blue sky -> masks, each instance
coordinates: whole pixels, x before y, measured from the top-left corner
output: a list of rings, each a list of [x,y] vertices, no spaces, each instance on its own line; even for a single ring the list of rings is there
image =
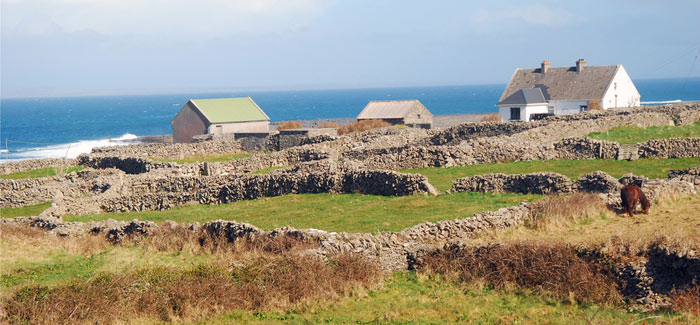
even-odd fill
[[[700,48],[700,1],[479,1],[343,0],[209,0],[189,1],[167,0],[2,0],[0,79],[3,96],[53,94],[114,89],[138,92],[171,89],[305,89],[505,83],[517,67],[535,67],[546,58],[555,66],[570,66],[579,58],[585,58],[589,65],[623,64],[633,79],[700,76],[700,63],[692,64]]]

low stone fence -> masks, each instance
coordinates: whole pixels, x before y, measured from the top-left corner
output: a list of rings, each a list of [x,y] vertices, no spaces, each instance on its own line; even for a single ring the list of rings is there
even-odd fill
[[[668,179],[676,179],[689,182],[697,186],[700,186],[700,166],[699,166],[681,170],[668,170]]]
[[[150,159],[142,157],[124,156],[106,156],[89,154],[91,155],[80,155],[77,159],[78,164],[84,166],[99,169],[115,168],[123,171],[128,174],[139,174],[148,172],[156,169],[169,168],[173,168],[177,166],[177,163],[167,162],[156,162]]]
[[[370,171],[346,170],[334,172],[311,172],[278,173],[266,175],[240,175],[203,177],[144,174],[100,179],[100,186],[86,182],[85,187],[94,189],[89,198],[78,195],[62,195],[51,198],[55,204],[44,214],[57,217],[69,214],[79,215],[89,213],[158,210],[170,209],[176,206],[189,203],[204,204],[217,204],[291,194],[314,193],[359,193],[375,195],[398,196],[425,193],[437,194],[436,190],[430,185],[425,177],[417,174],[405,174],[388,171]],[[24,191],[12,192],[20,196]],[[65,185],[61,188],[71,188]]]
[[[418,146],[408,145],[400,147],[349,150],[342,153],[342,159],[361,162],[370,169],[389,169],[394,170],[403,169],[433,167],[444,167],[501,162],[564,159],[614,159],[620,147],[618,143],[587,138],[568,138],[552,144],[545,144],[537,142],[516,141],[503,137],[495,137],[491,138],[478,138],[463,142],[459,145],[447,146]]]
[[[532,122],[528,123],[518,122],[470,122],[455,126],[439,131],[434,135],[429,138],[426,144],[435,145],[457,144],[461,141],[481,137],[489,137],[511,135],[544,125],[542,122]]]
[[[696,137],[697,138],[680,138],[660,139],[650,140],[639,145],[639,154],[640,158],[679,158],[700,157],[700,138]]]
[[[19,172],[27,171],[37,169],[52,167],[67,167],[76,166],[76,159],[52,158],[47,158],[45,159],[33,159],[29,160],[15,161],[7,162],[0,164],[0,174],[4,175]]]
[[[517,193],[548,194],[557,194],[579,192],[602,193],[610,195],[608,202],[618,203],[619,199],[618,191],[626,184],[635,184],[642,187],[650,200],[671,196],[678,194],[685,195],[698,194],[691,183],[679,179],[657,180],[649,180],[644,177],[627,174],[618,180],[604,172],[597,171],[581,177],[575,182],[563,175],[556,173],[515,174],[511,175],[501,174],[488,174],[456,179],[448,193],[461,192]]]
[[[194,143],[180,143],[174,144],[152,143],[137,144],[120,146],[113,146],[93,148],[90,155],[116,156],[123,157],[154,157],[168,159],[182,159],[186,157],[214,155],[242,152],[241,142],[231,139],[224,139],[215,141],[206,141]]]

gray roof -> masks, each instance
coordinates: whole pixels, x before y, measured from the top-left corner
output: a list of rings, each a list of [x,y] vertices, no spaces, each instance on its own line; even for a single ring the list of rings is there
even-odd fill
[[[370,101],[357,117],[357,119],[390,119],[403,118],[417,105],[419,105],[425,109],[422,103],[418,100],[392,100],[388,101]]]
[[[567,100],[578,99],[582,100],[601,99],[607,89],[620,65],[615,65],[611,66],[586,66],[581,73],[577,73],[575,67],[549,68],[545,74],[541,73],[541,68],[531,69],[517,69],[499,100],[499,104],[523,88],[540,88],[546,100]]]
[[[516,92],[512,95],[498,104],[516,104],[520,105],[527,104],[546,104],[547,102],[540,88],[523,88]]]

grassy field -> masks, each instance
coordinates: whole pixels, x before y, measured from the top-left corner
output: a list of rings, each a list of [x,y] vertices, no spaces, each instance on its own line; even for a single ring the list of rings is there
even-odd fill
[[[20,179],[35,178],[48,177],[57,175],[58,168],[52,167],[47,167],[49,168],[44,168],[8,174],[0,175],[0,179]],[[74,171],[79,171],[85,168],[77,166],[75,167],[69,167],[65,169],[64,173],[68,174]]]
[[[104,220],[109,218],[126,221],[136,219],[162,222],[169,220],[180,222],[204,222],[217,219],[234,220],[252,224],[263,229],[269,230],[283,226],[292,226],[298,228],[313,228],[339,232],[372,232],[397,231],[425,221],[448,220],[467,217],[478,212],[495,210],[502,207],[515,205],[522,201],[538,199],[539,195],[464,193],[457,193],[448,195],[433,196],[421,195],[394,197],[354,194],[310,194],[290,195],[237,202],[219,205],[192,205],[179,207],[171,210],[121,213],[114,213],[63,217],[67,221],[83,221]]]
[[[681,137],[700,137],[700,121],[692,125],[676,126],[655,126],[644,128],[633,126],[622,126],[614,128],[606,132],[591,132],[588,136],[595,139],[613,141],[623,144],[633,144],[647,141],[651,139],[657,139]]]
[[[451,188],[453,180],[458,178],[491,173],[518,174],[540,172],[554,172],[562,174],[574,180],[585,174],[600,170],[605,172],[615,177],[620,177],[628,173],[646,176],[650,178],[666,178],[668,169],[684,169],[700,165],[700,158],[681,158],[679,159],[641,159],[633,161],[621,160],[561,160],[539,161],[528,161],[461,166],[442,168],[438,167],[402,170],[402,172],[422,174],[429,178],[430,183],[434,185],[438,190],[443,191]]]
[[[180,164],[198,162],[223,162],[232,160],[237,159],[247,158],[253,155],[249,153],[242,152],[242,153],[229,154],[217,155],[197,156],[193,156],[182,159],[169,159],[163,158],[151,157],[151,159],[155,161],[168,162],[174,162]]]
[[[274,304],[252,309],[219,309],[212,307],[214,313],[201,318],[183,318],[176,321],[224,324],[229,323],[271,323],[275,322],[304,323],[552,323],[558,324],[659,323],[698,323],[698,317],[686,312],[674,313],[667,312],[645,313],[627,310],[624,306],[587,303],[552,298],[528,289],[518,288],[493,289],[490,285],[480,282],[456,283],[440,274],[420,272],[397,271],[385,278],[379,285],[359,286],[346,291],[344,295],[306,301],[300,305]],[[226,266],[239,265],[244,258],[237,256],[233,265],[230,256],[195,250],[191,248],[157,250],[150,244],[111,245],[96,236],[81,238],[65,238],[36,235],[42,232],[27,230],[28,234],[6,231],[0,232],[0,263],[4,266],[0,272],[0,294],[6,299],[19,292],[38,286],[53,288],[65,288],[101,278],[103,274],[127,275],[165,267],[182,270],[188,275],[200,265],[222,263]],[[700,224],[700,197],[691,197],[673,201],[666,201],[652,208],[652,213],[631,218],[613,215],[601,216],[588,221],[564,224],[545,230],[528,229],[523,227],[503,232],[484,234],[474,239],[476,243],[506,242],[514,240],[579,243],[591,244],[643,239],[647,245],[651,238],[664,234],[698,239],[700,228],[693,225]],[[135,314],[128,319],[149,323],[159,322],[163,320]],[[265,265],[255,262],[249,272],[254,272]],[[174,278],[163,278],[160,282],[170,281]],[[198,309],[191,309],[190,313],[197,314]],[[276,267],[275,273],[285,270]],[[163,302],[172,301],[163,297]],[[302,290],[294,287],[289,290]]]
[[[39,204],[16,208],[0,208],[0,218],[12,218],[22,216],[36,216],[51,206],[51,202],[46,202]]]

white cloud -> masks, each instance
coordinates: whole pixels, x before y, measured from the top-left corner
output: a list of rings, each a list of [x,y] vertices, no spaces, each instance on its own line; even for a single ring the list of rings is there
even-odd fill
[[[567,10],[545,6],[540,4],[536,4],[531,6],[521,7],[513,7],[500,10],[487,10],[481,9],[474,12],[471,16],[471,21],[479,31],[485,31],[493,29],[499,26],[507,26],[511,27],[515,24],[540,25],[552,27],[565,25],[582,21],[582,17],[574,14]]]
[[[2,27],[4,33],[48,35],[58,32],[70,32],[91,31],[110,36],[127,36],[141,38],[207,39],[239,34],[256,34],[285,31],[303,27],[324,13],[326,9],[332,5],[334,1],[318,0],[200,0],[196,1],[178,0],[2,0]]]

